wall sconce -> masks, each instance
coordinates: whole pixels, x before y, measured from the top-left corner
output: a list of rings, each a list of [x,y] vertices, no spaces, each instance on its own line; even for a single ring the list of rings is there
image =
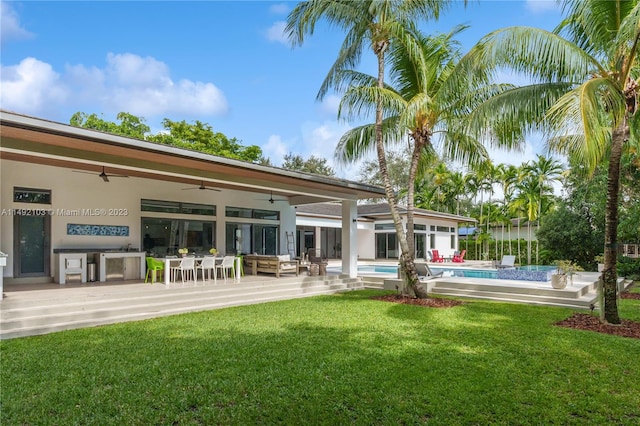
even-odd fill
[[[357,219],[355,218],[353,218],[352,221],[353,223],[357,223]]]

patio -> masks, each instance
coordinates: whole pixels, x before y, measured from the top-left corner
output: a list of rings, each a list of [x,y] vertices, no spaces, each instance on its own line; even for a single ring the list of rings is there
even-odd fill
[[[335,275],[319,276],[282,276],[278,278],[266,275],[245,275],[239,281],[219,279],[215,285],[213,281],[190,281],[173,283],[168,286],[160,283],[146,284],[139,280],[113,282],[59,285],[54,283],[5,285],[5,297],[0,303],[0,340],[33,335],[46,334],[51,332],[160,317],[170,315],[318,295],[329,294],[363,288],[360,279]]]

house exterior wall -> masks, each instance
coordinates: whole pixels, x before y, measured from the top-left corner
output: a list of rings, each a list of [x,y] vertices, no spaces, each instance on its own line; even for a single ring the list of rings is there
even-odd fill
[[[493,239],[499,240],[517,240],[519,236],[519,238],[525,240],[529,240],[529,231],[526,224],[520,227],[520,234],[518,237],[518,231],[517,227],[512,227],[510,231],[505,226],[504,235],[501,227],[494,228],[490,228],[490,232]],[[536,241],[537,239],[536,234],[538,227],[537,225],[531,225],[531,240]]]
[[[424,226],[427,230],[418,230],[414,232],[425,235],[426,243],[425,253],[433,248],[438,249],[441,255],[448,257],[452,256],[457,249],[458,240],[457,231],[458,221],[418,216],[414,220],[414,224]],[[376,258],[376,235],[380,233],[391,233],[395,234],[395,229],[376,230],[375,225],[393,224],[392,220],[388,219],[381,219],[377,220],[367,221],[358,220],[358,258],[361,260],[371,260]],[[321,227],[337,228],[341,227],[341,220],[336,218],[308,216],[298,216],[296,223],[299,226],[316,227]],[[431,235],[435,237],[435,247],[430,247]],[[447,228],[447,232],[442,232],[438,231],[438,226]],[[403,222],[406,228],[406,218],[403,218]],[[452,245],[451,239],[452,235],[454,239],[454,244]],[[432,225],[434,228],[433,232],[431,229]],[[399,253],[399,246],[396,251]]]
[[[286,254],[287,244],[285,232],[295,232],[295,209],[286,203],[270,204],[263,200],[264,194],[225,189],[220,192],[201,190],[183,190],[194,185],[138,178],[111,178],[107,183],[95,174],[76,173],[69,169],[0,159],[0,251],[9,254],[4,272],[4,277],[13,277],[14,231],[14,209],[36,209],[49,212],[51,219],[51,249],[64,248],[92,248],[115,249],[124,247],[141,248],[143,235],[141,229],[142,217],[156,217],[210,221],[216,221],[215,245],[223,251],[225,246],[225,221],[238,222],[261,223],[259,219],[225,218],[225,206],[276,210],[280,211],[279,232],[279,251]],[[216,205],[216,216],[200,215],[169,214],[153,212],[141,212],[141,199],[146,199]],[[102,236],[68,235],[67,224],[75,224],[129,226],[129,236]],[[13,202],[14,187],[19,187],[51,190],[51,205]],[[51,254],[50,270],[53,275],[55,258]]]
[[[358,258],[361,260],[371,260],[375,259],[375,243],[374,222],[358,222]]]

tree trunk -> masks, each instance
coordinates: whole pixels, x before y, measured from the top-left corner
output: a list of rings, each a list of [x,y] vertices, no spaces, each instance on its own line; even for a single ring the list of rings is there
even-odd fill
[[[398,212],[396,198],[391,185],[387,166],[382,129],[383,117],[383,108],[381,100],[376,101],[376,118],[375,125],[376,151],[386,196],[394,223],[401,251],[400,266],[405,272],[405,285],[403,289],[403,293],[407,293],[407,288],[411,288],[416,296],[420,298],[428,298],[426,290],[419,285],[419,279],[415,266],[413,253],[410,252],[405,231],[403,228],[401,218]],[[374,43],[374,51],[376,54],[378,65],[378,79],[377,83],[380,88],[384,88],[384,54],[389,43],[385,40]]]
[[[612,132],[612,143],[609,161],[607,185],[607,192],[605,214],[605,222],[604,269],[602,273],[604,307],[600,307],[604,312],[604,318],[607,323],[614,324],[620,324],[621,322],[618,311],[617,300],[617,273],[616,269],[617,247],[618,207],[620,171],[620,165],[623,145],[629,134],[629,129],[625,120]]]

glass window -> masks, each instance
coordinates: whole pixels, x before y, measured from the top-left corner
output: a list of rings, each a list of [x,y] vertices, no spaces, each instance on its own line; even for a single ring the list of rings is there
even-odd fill
[[[191,203],[185,203],[170,201],[141,199],[141,210],[144,211],[179,214],[188,214],[197,215],[216,216],[216,209],[215,205],[211,205]]]
[[[275,225],[271,225],[227,222],[225,227],[226,239],[226,245],[225,250],[226,254],[255,253],[260,254],[273,255],[278,254],[278,243],[279,227]]]
[[[449,227],[441,226],[437,226],[437,228],[436,228],[438,232],[450,232],[450,228]]]
[[[457,250],[456,243],[456,237],[453,233],[451,236],[451,249]]]
[[[252,218],[252,209],[243,208],[231,207],[226,207],[226,216],[229,217],[250,218]]]
[[[433,225],[430,226],[430,231],[435,231],[436,229],[437,228]]]
[[[414,236],[415,256],[417,258],[425,258],[426,256],[425,246],[426,244],[426,235],[424,234],[415,234]]]
[[[279,211],[264,210],[258,209],[243,208],[235,207],[226,207],[226,216],[229,217],[250,218],[268,220],[279,220]]]
[[[216,207],[212,205],[208,205],[188,203],[181,203],[181,207],[180,212],[184,214],[205,215],[212,216],[216,216]]]
[[[451,233],[455,233],[455,228],[453,227],[451,227],[450,230]]]
[[[341,228],[335,228],[321,227],[321,245],[323,253],[323,256],[333,259],[338,259],[342,257],[342,253],[341,248],[342,237]]]
[[[253,210],[253,218],[259,219],[270,220],[279,220],[279,211],[261,210],[257,209]]]
[[[376,258],[396,258],[399,256],[397,235],[394,233],[376,233]]]
[[[386,258],[387,256],[387,241],[386,234],[382,233],[378,233],[377,235],[376,233],[376,258]]]
[[[425,230],[426,232],[426,225],[422,224],[414,224],[414,230]]]
[[[187,248],[190,253],[207,254],[211,248],[215,247],[215,222],[192,220],[188,220],[156,218],[142,218],[142,244],[143,250],[159,256],[172,255],[177,255],[178,248]]]
[[[436,247],[436,234],[433,234],[433,233],[429,235],[430,239],[430,249],[435,249]]]
[[[24,188],[14,187],[14,202],[32,203],[43,204],[51,204],[51,190]]]
[[[395,226],[394,223],[385,223],[381,224],[375,224],[375,230],[395,230]]]

